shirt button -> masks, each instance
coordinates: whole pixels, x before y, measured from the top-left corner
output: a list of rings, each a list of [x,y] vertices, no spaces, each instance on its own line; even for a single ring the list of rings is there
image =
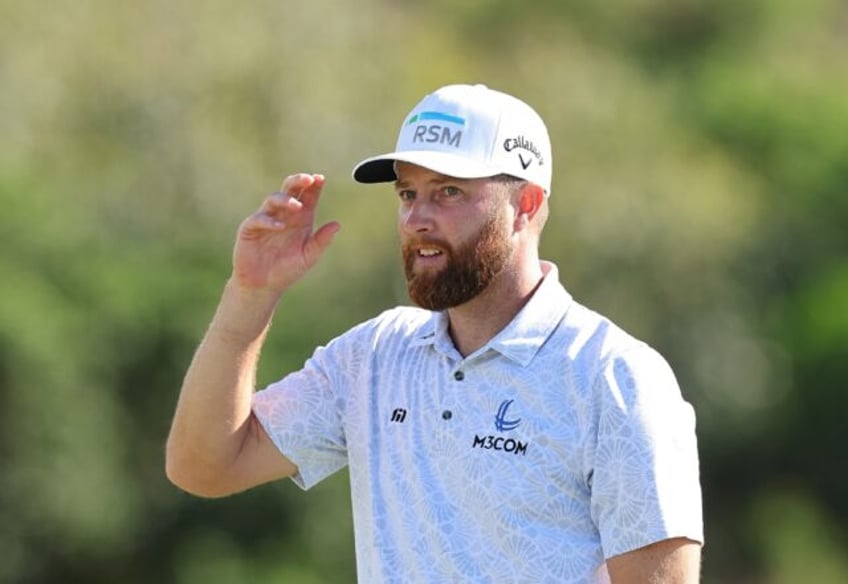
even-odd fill
[[[463,371],[459,370],[454,373],[454,377],[456,381],[461,381],[463,380],[465,376]]]
[[[442,412],[442,416],[443,420],[450,420],[452,417],[452,412],[449,410],[445,410]]]

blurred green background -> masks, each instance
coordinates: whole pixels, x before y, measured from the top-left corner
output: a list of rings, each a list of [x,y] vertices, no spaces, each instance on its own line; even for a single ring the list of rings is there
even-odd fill
[[[329,177],[320,213],[342,223],[342,233],[318,267],[283,301],[259,370],[261,385],[300,365],[316,344],[405,299],[394,227],[395,201],[389,188],[355,185],[349,177],[352,165],[364,156],[391,148],[404,113],[426,92],[451,82],[481,82],[523,97],[547,120],[556,153],[551,217],[543,241],[543,256],[558,262],[565,284],[578,300],[612,317],[666,354],[698,415],[706,526],[703,582],[780,584],[848,582],[848,390],[848,4],[843,0],[619,0],[281,2],[55,0],[49,3],[4,0],[0,7],[0,583],[318,583],[355,581],[347,475],[343,472],[305,494],[287,481],[217,501],[198,500],[171,487],[163,473],[163,445],[184,370],[211,316],[226,277],[236,226],[291,171],[322,172]]]

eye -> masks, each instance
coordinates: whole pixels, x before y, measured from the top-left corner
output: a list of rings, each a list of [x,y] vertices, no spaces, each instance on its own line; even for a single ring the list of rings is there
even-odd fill
[[[452,198],[457,197],[462,194],[462,190],[458,187],[453,185],[448,185],[443,187],[442,191],[447,198]]]
[[[407,189],[398,190],[397,194],[400,200],[404,202],[410,202],[414,200],[416,195],[415,191]]]

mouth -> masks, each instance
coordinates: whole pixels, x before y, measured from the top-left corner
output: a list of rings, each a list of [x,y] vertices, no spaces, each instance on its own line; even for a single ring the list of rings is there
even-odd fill
[[[404,254],[408,269],[417,272],[435,270],[439,270],[443,268],[448,257],[448,254],[446,249],[437,244],[420,242],[406,247]]]
[[[440,249],[432,247],[421,247],[416,250],[417,257],[426,258],[432,258],[437,257],[442,255],[443,253]]]

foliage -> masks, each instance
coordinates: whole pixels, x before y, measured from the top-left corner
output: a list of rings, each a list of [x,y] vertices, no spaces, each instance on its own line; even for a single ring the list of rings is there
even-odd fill
[[[347,178],[354,161],[392,146],[398,121],[422,94],[445,82],[478,81],[525,97],[548,121],[556,154],[552,214],[543,242],[544,256],[558,263],[571,293],[661,349],[673,363],[687,396],[698,408],[707,529],[705,582],[844,582],[848,541],[848,472],[843,465],[848,368],[848,98],[848,8],[837,0],[722,0],[556,1],[393,2],[227,3],[56,1],[48,8],[18,0],[0,6],[0,243],[0,550],[0,582],[337,582],[354,580],[349,497],[344,472],[304,495],[291,484],[270,485],[224,500],[202,501],[176,491],[163,476],[163,445],[182,375],[228,275],[231,239],[239,222],[289,172],[314,169],[330,177],[321,213],[343,222],[339,240],[315,271],[290,294],[275,323],[258,377],[265,384],[302,363],[315,345],[404,298],[394,233],[394,204],[387,190],[355,185]]]

